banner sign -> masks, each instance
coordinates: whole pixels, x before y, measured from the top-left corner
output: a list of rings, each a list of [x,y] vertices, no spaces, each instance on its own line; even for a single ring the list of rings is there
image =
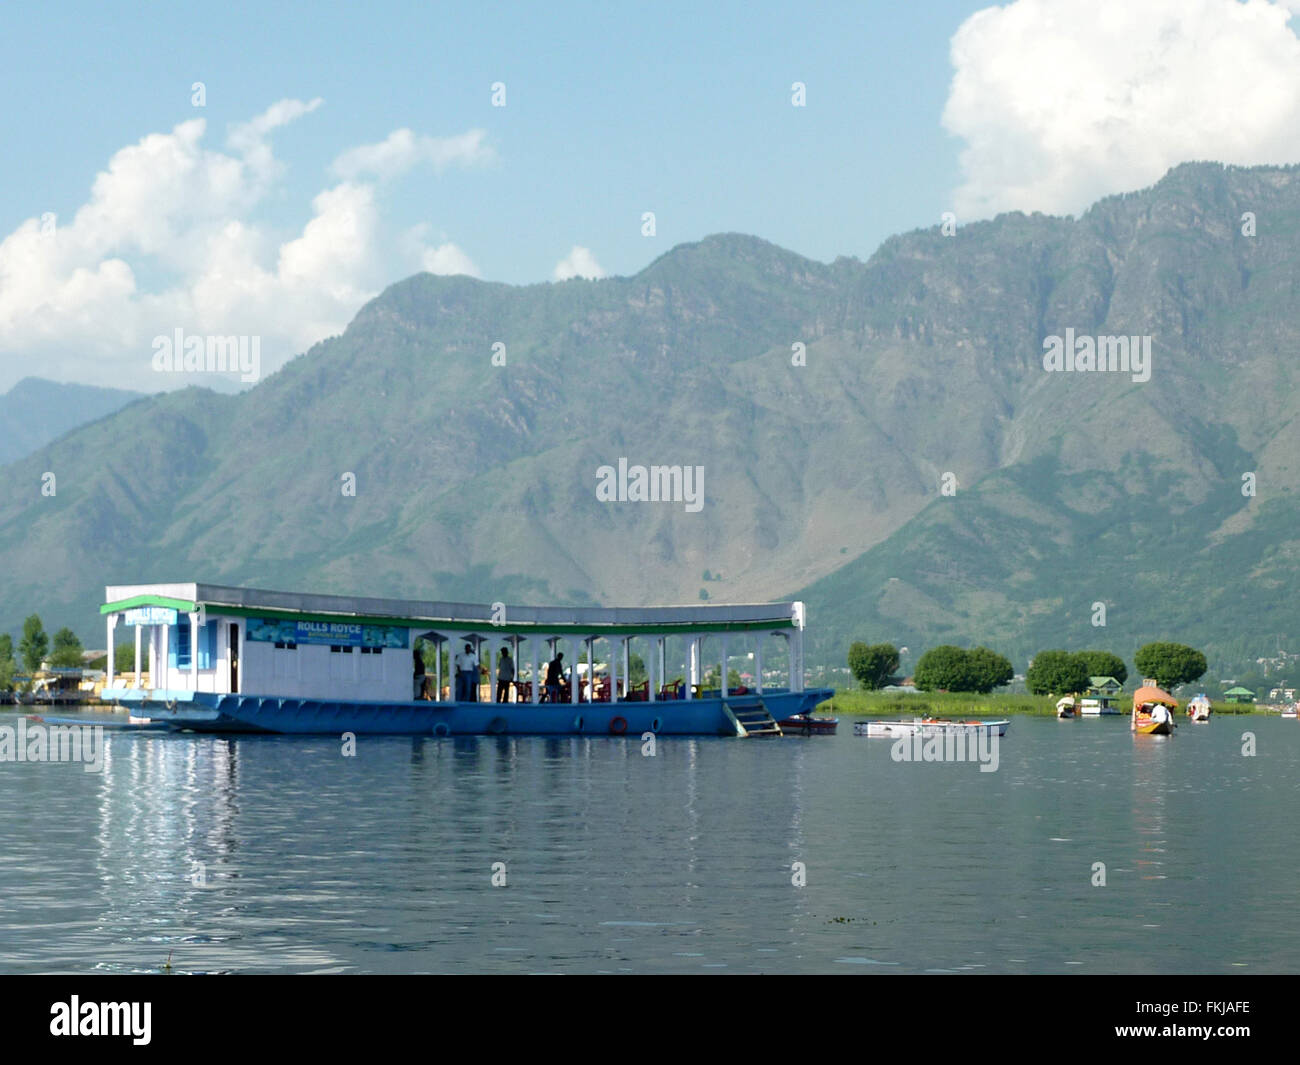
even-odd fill
[[[147,606],[130,609],[124,612],[125,624],[129,626],[138,625],[164,625],[171,626],[177,624],[177,611],[173,609],[155,606]]]
[[[406,627],[369,625],[359,623],[300,621],[249,618],[246,624],[246,639],[257,642],[277,642],[357,647],[404,648],[408,646],[409,631]]]

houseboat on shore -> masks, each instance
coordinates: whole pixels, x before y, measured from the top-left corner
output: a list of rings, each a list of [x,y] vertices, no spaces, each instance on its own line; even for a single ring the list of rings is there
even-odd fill
[[[485,735],[780,735],[780,722],[807,712],[833,694],[830,689],[804,689],[804,607],[803,603],[631,608],[504,606],[293,593],[189,583],[109,586],[100,612],[106,617],[109,671],[102,697],[127,707],[133,716],[196,731],[326,734]],[[126,632],[135,641],[135,677],[146,668],[153,687],[126,687],[112,676],[116,641]],[[728,663],[736,654],[753,654],[755,688],[728,689]],[[570,667],[583,655],[594,663],[599,640],[608,659],[608,675],[587,680]],[[776,636],[776,665],[786,665],[787,686],[763,685],[763,652],[772,647]],[[456,689],[453,676],[443,677],[444,662],[473,661],[472,684]],[[634,641],[647,675],[639,684],[628,683]],[[513,681],[498,683],[502,649],[509,651]],[[550,686],[540,683],[549,662],[559,664]],[[433,647],[431,677],[419,649]],[[488,688],[480,693],[480,663],[488,667]],[[715,687],[703,686],[709,667],[717,667]]]

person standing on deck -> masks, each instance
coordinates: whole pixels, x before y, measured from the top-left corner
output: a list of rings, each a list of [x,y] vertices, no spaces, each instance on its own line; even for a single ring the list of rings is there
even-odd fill
[[[503,647],[501,650],[497,674],[497,703],[508,703],[510,687],[515,677],[515,666],[508,649]]]
[[[559,701],[560,691],[564,676],[563,663],[563,652],[558,652],[556,656],[548,665],[545,681],[546,695],[546,701],[554,703]]]
[[[456,655],[456,667],[457,685],[456,702],[468,702],[477,701],[478,673],[478,666],[472,645],[468,642],[464,646],[464,652]]]
[[[426,676],[426,668],[420,648],[418,646],[413,649],[413,699],[418,700],[424,698],[424,691]]]

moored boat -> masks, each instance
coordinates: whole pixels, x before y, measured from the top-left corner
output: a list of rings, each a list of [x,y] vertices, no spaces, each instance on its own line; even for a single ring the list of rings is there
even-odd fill
[[[1059,700],[1056,705],[1056,716],[1060,719],[1072,719],[1081,715],[1081,708],[1076,700],[1073,696],[1066,696]]]
[[[1300,707],[1300,702],[1296,702],[1284,708],[1281,713],[1281,717],[1293,719],[1297,718]]]
[[[982,734],[1004,736],[1009,725],[1009,719],[989,721],[974,720],[960,721],[926,718],[916,718],[911,721],[884,721],[854,722],[854,735],[878,738],[897,738],[903,736],[919,735],[926,737],[951,733]]]
[[[783,734],[779,721],[801,717],[833,695],[832,690],[803,688],[803,603],[638,608],[522,607],[304,594],[191,583],[108,587],[101,613],[106,616],[109,672],[103,698],[171,728],[210,732],[425,735],[708,735],[741,737]],[[787,667],[788,686],[728,690],[730,652],[752,654],[755,677],[763,677],[763,646],[773,634],[785,640],[776,664]],[[137,679],[148,655],[149,688],[114,686],[115,634],[119,623],[134,634]],[[607,673],[585,677],[570,665],[596,662],[596,641],[606,645]],[[706,653],[721,678],[716,687],[705,688]],[[632,679],[632,641],[644,663],[643,679]]]
[[[1193,699],[1188,702],[1185,711],[1187,716],[1194,722],[1209,722],[1212,710],[1212,705],[1205,693],[1199,693]]]
[[[1146,735],[1171,735],[1173,727],[1173,719],[1172,712],[1177,710],[1177,701],[1165,691],[1153,685],[1143,685],[1134,692],[1131,719],[1131,730],[1137,734]]]
[[[782,732],[787,734],[828,735],[836,733],[839,718],[814,716],[810,712],[789,717],[779,722]]]

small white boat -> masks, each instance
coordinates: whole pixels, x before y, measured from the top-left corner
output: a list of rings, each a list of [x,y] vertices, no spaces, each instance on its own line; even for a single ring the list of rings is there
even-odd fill
[[[1056,714],[1059,719],[1071,719],[1080,716],[1081,710],[1073,696],[1066,696],[1059,700],[1056,705]]]
[[[1211,702],[1204,693],[1199,693],[1196,697],[1189,701],[1186,707],[1186,715],[1194,722],[1207,722],[1211,715]]]
[[[981,734],[1001,736],[1005,735],[1009,723],[1008,719],[989,721],[972,720],[962,721],[924,718],[916,718],[911,721],[886,721],[854,722],[854,735],[878,738],[894,738],[917,735],[925,737],[950,733],[959,733],[977,736]]]
[[[1282,709],[1281,718],[1289,718],[1293,719],[1297,718],[1297,711],[1300,710],[1300,701]]]

